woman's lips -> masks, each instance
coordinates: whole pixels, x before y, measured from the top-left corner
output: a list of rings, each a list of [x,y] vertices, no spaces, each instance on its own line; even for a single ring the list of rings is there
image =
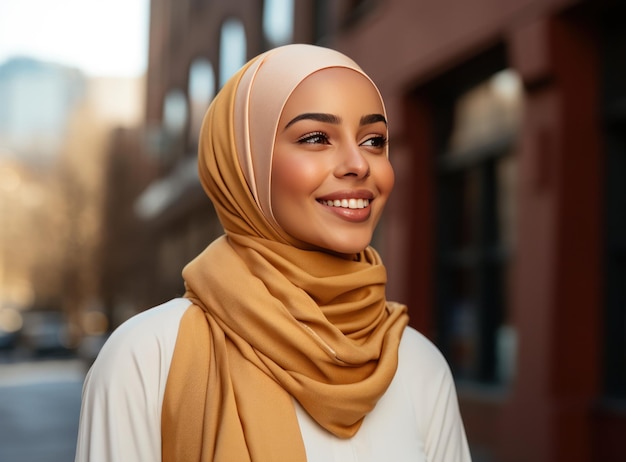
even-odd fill
[[[329,211],[335,215],[345,220],[356,223],[366,221],[371,216],[371,209],[370,204],[373,199],[353,196],[352,197],[334,198],[335,199],[329,198],[318,199],[317,201]]]

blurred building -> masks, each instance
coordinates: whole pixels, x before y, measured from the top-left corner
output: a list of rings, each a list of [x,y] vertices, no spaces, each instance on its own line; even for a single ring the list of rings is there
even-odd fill
[[[0,336],[13,339],[6,347],[14,347],[20,330],[23,326],[22,310],[49,305],[51,286],[60,283],[58,262],[60,245],[50,245],[54,238],[45,242],[40,238],[43,228],[59,241],[58,215],[61,209],[60,196],[50,177],[59,161],[67,132],[69,119],[85,92],[85,77],[75,69],[24,57],[16,57],[0,64]],[[41,268],[46,268],[37,276],[33,275]],[[57,271],[49,271],[52,266]]]
[[[25,337],[31,324],[38,328],[56,327],[56,316],[62,313],[71,331],[72,344],[80,338],[83,310],[97,308],[98,282],[95,276],[99,267],[98,253],[101,232],[103,172],[109,141],[109,133],[114,126],[137,126],[144,118],[143,80],[139,78],[88,78],[75,68],[24,57],[11,59],[0,65],[0,334]],[[27,311],[52,311],[41,316]]]
[[[85,86],[85,78],[77,69],[24,57],[16,57],[0,64],[0,145],[4,148],[6,156],[7,150],[15,151],[21,161],[27,161],[33,164],[49,164],[55,161],[64,142],[68,118],[71,112],[84,94]]]
[[[315,43],[335,48],[354,58],[379,85],[388,106],[392,159],[397,175],[396,189],[376,240],[389,270],[389,298],[409,303],[413,325],[434,340],[448,359],[456,378],[466,427],[475,460],[496,462],[621,461],[626,431],[626,15],[621,1],[579,0],[340,0],[262,1],[152,0],[145,132],[140,135],[154,175],[134,185],[132,206],[122,198],[129,218],[142,226],[141,237],[111,241],[108,250],[137,257],[123,272],[105,274],[114,288],[127,284],[123,299],[111,300],[111,312],[118,306],[142,309],[183,293],[180,269],[222,231],[199,185],[195,170],[198,131],[203,113],[217,89],[249,58],[273,46],[291,42]],[[140,162],[120,182],[146,171]],[[113,154],[126,159],[123,142]]]

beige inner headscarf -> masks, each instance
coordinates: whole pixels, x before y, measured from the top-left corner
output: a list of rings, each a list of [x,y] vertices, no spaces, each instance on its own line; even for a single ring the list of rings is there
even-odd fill
[[[215,207],[226,233],[183,269],[187,297],[194,302],[181,321],[162,408],[162,445],[164,461],[306,461],[306,457],[292,399],[296,399],[318,424],[341,439],[354,435],[365,417],[386,390],[396,370],[398,345],[408,319],[405,307],[385,300],[386,272],[378,255],[370,246],[351,260],[320,251],[298,248],[273,218],[270,203],[272,153],[277,124],[283,107],[292,91],[310,74],[328,67],[346,67],[362,73],[356,64],[338,52],[310,45],[287,45],[258,56],[232,77],[212,102],[203,123],[199,152],[199,173],[203,185]]]

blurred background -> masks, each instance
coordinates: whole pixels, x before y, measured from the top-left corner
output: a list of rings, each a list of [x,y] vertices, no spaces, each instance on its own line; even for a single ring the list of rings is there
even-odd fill
[[[103,208],[111,188],[121,187],[116,180],[107,186],[113,132],[138,127],[144,122],[150,0],[111,0],[106,2],[75,0],[0,0],[0,461],[71,461],[74,456],[82,383],[86,371],[113,326],[104,311],[100,289],[104,228]]]
[[[181,268],[223,231],[199,184],[196,171],[197,142],[202,116],[215,93],[244,62],[268,48],[292,42],[313,43],[339,49],[356,60],[378,85],[386,101],[390,123],[391,157],[397,174],[396,189],[374,240],[389,270],[388,297],[409,304],[412,324],[439,345],[452,368],[475,462],[624,461],[626,428],[626,9],[620,0],[107,0],[0,0],[0,461],[72,460],[83,376],[110,332],[130,316],[183,293]]]

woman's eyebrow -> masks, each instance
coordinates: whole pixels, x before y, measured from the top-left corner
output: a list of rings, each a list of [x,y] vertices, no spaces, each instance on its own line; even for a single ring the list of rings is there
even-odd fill
[[[372,124],[379,122],[383,122],[387,126],[387,122],[385,117],[381,114],[369,114],[369,115],[362,116],[360,120],[360,126]]]
[[[290,121],[286,124],[285,129],[297,122],[301,120],[312,120],[326,123],[337,124],[341,124],[341,118],[332,114],[320,113],[304,113],[295,117]]]
[[[333,114],[321,113],[304,113],[295,117],[287,123],[284,129],[286,129],[295,123],[301,120],[311,120],[333,124],[341,124],[341,118]],[[382,122],[387,125],[386,118],[381,114],[370,114],[361,117],[360,122],[361,126]]]

